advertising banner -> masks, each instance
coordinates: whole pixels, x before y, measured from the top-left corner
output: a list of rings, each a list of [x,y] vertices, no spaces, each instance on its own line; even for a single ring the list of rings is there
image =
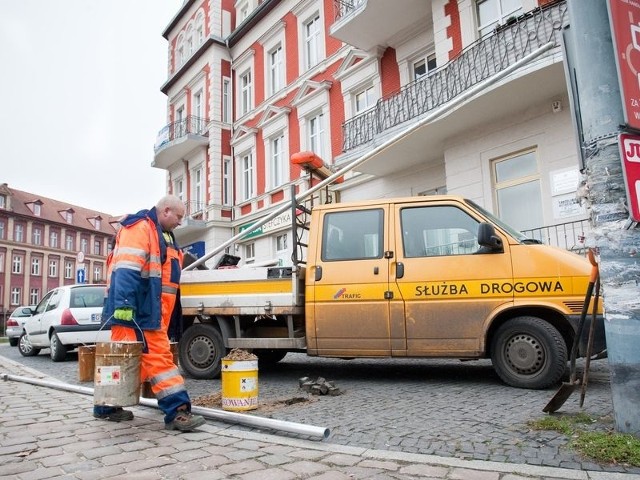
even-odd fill
[[[640,0],[608,0],[609,14],[615,55],[625,120],[628,126],[640,131]]]

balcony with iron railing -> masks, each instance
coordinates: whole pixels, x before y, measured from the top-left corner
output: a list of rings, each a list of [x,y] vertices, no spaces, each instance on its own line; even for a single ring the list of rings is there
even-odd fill
[[[334,19],[337,21],[342,19],[346,17],[367,2],[367,0],[334,0]]]
[[[416,25],[425,25],[430,23],[431,9],[431,0],[404,0],[400,2],[387,0],[334,0],[334,21],[330,28],[330,36],[365,51],[369,51],[377,47],[389,45],[398,32],[415,30]]]
[[[176,234],[182,237],[190,234],[204,231],[207,227],[206,222],[207,220],[206,203],[202,201],[184,201],[185,209],[185,214],[181,224],[176,230]]]
[[[455,58],[437,70],[406,85],[397,92],[379,100],[373,108],[343,123],[343,151],[347,152],[357,147],[365,145],[395,127],[416,119],[446,104],[478,84],[503,71],[540,47],[551,42],[557,47],[561,45],[561,32],[568,19],[566,1],[560,1],[554,4],[538,8],[519,17],[512,23],[496,28],[495,32],[480,39],[467,47]]]
[[[545,244],[565,249],[580,254],[585,254],[586,251],[585,240],[591,229],[589,220],[585,219],[576,221],[530,229],[526,230],[522,230],[522,233],[529,238],[535,239]]]
[[[205,118],[190,115],[185,118],[169,124],[164,127],[158,134],[154,148],[155,154],[152,166],[158,168],[167,169],[174,163],[196,148],[208,145],[208,132],[209,120]]]

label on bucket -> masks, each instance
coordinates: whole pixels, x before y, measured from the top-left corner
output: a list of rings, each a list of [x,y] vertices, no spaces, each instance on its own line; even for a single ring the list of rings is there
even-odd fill
[[[232,409],[248,409],[248,407],[258,407],[258,397],[250,397],[248,398],[222,398],[222,405],[224,409],[226,407]]]
[[[222,367],[223,371],[258,371],[258,361],[232,361],[222,359]]]
[[[256,391],[257,387],[257,378],[255,377],[250,377],[248,378],[241,378],[240,381],[240,390],[244,392]]]
[[[119,385],[121,382],[121,368],[118,364],[118,366],[101,366],[96,368],[95,385]]]

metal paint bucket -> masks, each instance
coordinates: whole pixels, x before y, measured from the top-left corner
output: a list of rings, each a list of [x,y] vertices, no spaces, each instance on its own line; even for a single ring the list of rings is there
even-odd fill
[[[137,405],[140,397],[140,360],[143,348],[143,342],[110,342],[96,344],[94,383],[94,405],[120,407]]]
[[[145,381],[142,385],[141,390],[141,397],[146,398],[152,399],[156,397],[152,390],[151,385],[149,381]],[[177,367],[179,364],[178,346],[178,342],[170,342],[170,350],[173,356],[173,362]]]
[[[95,357],[95,352],[96,348],[95,345],[83,345],[78,348],[78,376],[80,382],[94,381]]]
[[[243,411],[256,409],[258,406],[258,360],[230,360],[222,359],[221,381],[222,385],[222,409],[232,411]]]

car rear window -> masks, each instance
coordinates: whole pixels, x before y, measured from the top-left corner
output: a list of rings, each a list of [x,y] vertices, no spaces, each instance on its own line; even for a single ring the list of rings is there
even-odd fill
[[[105,287],[101,286],[99,287],[87,287],[72,289],[70,297],[70,308],[96,307],[102,307],[104,302],[105,292]]]

